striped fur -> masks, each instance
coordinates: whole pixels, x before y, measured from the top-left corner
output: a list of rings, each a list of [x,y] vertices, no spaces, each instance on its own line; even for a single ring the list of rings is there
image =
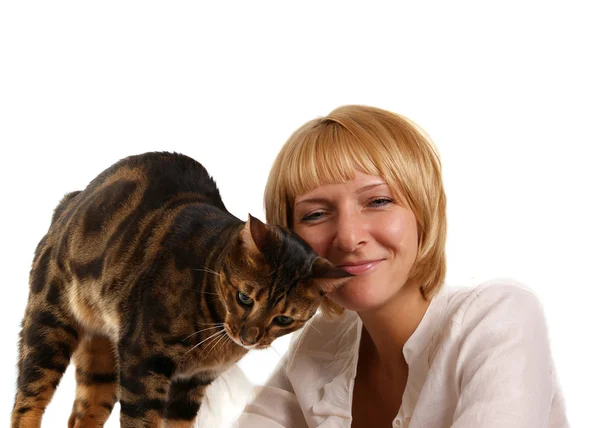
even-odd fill
[[[101,173],[82,191],[67,194],[55,210],[49,230],[37,246],[30,275],[30,292],[20,334],[17,391],[12,416],[12,428],[40,427],[42,415],[70,361],[76,365],[77,391],[68,427],[102,427],[119,400],[121,427],[193,426],[205,389],[220,373],[242,357],[250,347],[266,348],[275,338],[300,328],[315,312],[324,293],[343,282],[348,275],[317,256],[311,248],[291,231],[267,225],[252,217],[244,223],[226,210],[214,181],[199,163],[181,154],[151,153],[125,158]],[[295,321],[285,326],[275,321],[283,314]],[[239,292],[254,301],[250,306],[240,303]]]

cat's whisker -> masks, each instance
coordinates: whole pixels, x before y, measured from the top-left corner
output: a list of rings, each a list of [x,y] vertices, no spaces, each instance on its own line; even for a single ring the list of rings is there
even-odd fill
[[[222,326],[226,323],[220,322],[222,323],[198,323],[199,325],[203,325],[218,326]]]
[[[215,295],[219,296],[219,294],[217,293],[208,292],[200,290],[196,290],[196,292],[204,294]]]
[[[221,275],[220,273],[208,268],[204,267],[205,268],[192,268],[192,270],[199,271],[203,271],[214,274],[215,275],[220,277]]]
[[[218,340],[219,336],[217,334],[216,338],[214,335],[206,339],[208,342],[205,346],[200,352],[199,357],[198,355],[199,360],[205,353],[206,349],[206,347],[216,340]],[[186,352],[186,354],[190,352],[201,344],[202,342],[193,347],[193,348]],[[220,333],[222,332],[217,332]]]
[[[182,340],[183,341],[184,341],[195,335],[200,333],[201,332],[208,330],[220,328],[220,326],[212,326],[214,327],[209,327],[195,332],[189,335]]]
[[[212,339],[209,343],[206,344],[204,348],[201,352],[199,356],[199,358],[203,357],[203,356],[211,354],[208,351],[208,346],[212,344],[218,343],[222,338],[222,336],[217,336],[217,337]],[[226,332],[225,335],[226,337]]]
[[[230,339],[226,333],[226,338],[228,338],[224,341],[223,342],[219,348],[217,352],[221,352],[221,351],[226,344],[227,344],[228,340],[226,340],[229,339],[230,341]]]
[[[192,351],[203,343],[212,338],[224,332],[225,330],[223,329],[213,334],[207,338],[203,340],[194,346],[189,350],[184,354],[187,354]]]
[[[224,334],[226,335],[220,337],[216,343],[212,345],[212,346],[209,351],[208,349],[208,354],[210,354],[210,353],[222,339],[227,337],[227,334]]]

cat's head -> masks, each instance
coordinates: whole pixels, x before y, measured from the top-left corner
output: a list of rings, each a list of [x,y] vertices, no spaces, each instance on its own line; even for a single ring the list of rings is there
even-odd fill
[[[218,291],[226,308],[224,329],[232,340],[248,349],[268,347],[275,338],[292,332],[303,326],[316,312],[324,295],[345,283],[352,275],[337,267],[318,255],[308,244],[292,231],[277,226],[267,225],[249,215],[249,219],[233,243],[222,265],[218,283]]]

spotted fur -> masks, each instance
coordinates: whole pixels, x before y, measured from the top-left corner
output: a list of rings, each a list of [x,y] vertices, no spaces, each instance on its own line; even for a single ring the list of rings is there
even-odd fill
[[[70,361],[75,363],[77,391],[68,427],[102,427],[119,400],[122,427],[192,427],[206,387],[221,373],[253,347],[266,348],[275,338],[298,329],[315,314],[322,296],[350,276],[323,259],[293,232],[264,224],[251,216],[244,223],[226,210],[214,181],[200,164],[185,155],[166,153],[148,153],[123,159],[100,174],[83,191],[68,193],[56,207],[49,230],[36,248],[30,276],[30,292],[20,334],[17,391],[12,416],[12,428],[39,427],[45,409]],[[290,325],[282,325],[280,315],[293,320]]]

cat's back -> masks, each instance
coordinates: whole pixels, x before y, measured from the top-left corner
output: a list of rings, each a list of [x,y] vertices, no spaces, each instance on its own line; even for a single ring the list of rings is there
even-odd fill
[[[110,220],[121,221],[134,214],[138,221],[149,212],[163,208],[174,208],[179,205],[195,202],[201,202],[225,210],[216,184],[202,165],[190,157],[178,153],[160,152],[150,152],[143,154],[130,156],[119,161],[102,172],[82,191],[67,194],[56,208],[52,221],[54,232],[62,233],[69,223],[78,223],[84,234],[110,230],[107,224]]]
[[[121,194],[126,195],[137,190],[143,190],[143,201],[145,205],[154,206],[160,206],[175,197],[184,195],[202,198],[204,202],[213,204],[219,207],[224,208],[217,186],[204,167],[194,159],[179,153],[159,152],[151,152],[124,158],[110,167],[100,174],[89,184],[84,193],[92,194],[102,190],[114,196]]]
[[[124,266],[139,262],[148,255],[148,250],[160,251],[156,241],[165,233],[173,216],[189,205],[206,207],[201,209],[227,213],[215,183],[202,165],[191,158],[182,154],[163,152],[151,152],[125,158],[112,165],[94,178],[84,190],[67,194],[56,207],[49,231],[39,243],[34,260],[34,266],[39,261],[47,265],[51,259],[58,271],[66,273],[68,277],[87,278],[99,278],[108,263],[116,262]]]

